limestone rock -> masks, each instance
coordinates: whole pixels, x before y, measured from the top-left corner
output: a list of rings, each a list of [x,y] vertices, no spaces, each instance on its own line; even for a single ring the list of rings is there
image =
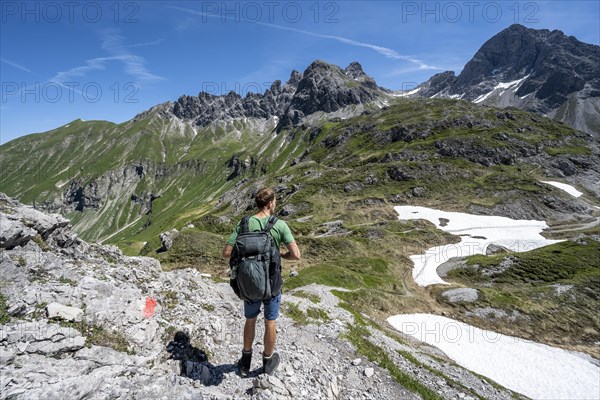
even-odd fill
[[[179,235],[179,231],[177,229],[173,229],[170,231],[164,232],[159,235],[159,236],[161,243],[161,251],[166,251],[170,249],[172,247],[174,239]]]
[[[453,289],[445,291],[442,294],[448,301],[453,302],[475,302],[478,298],[478,290],[471,288],[456,288],[458,289]]]
[[[47,305],[46,310],[48,318],[51,319],[56,318],[68,321],[81,321],[83,314],[83,310],[76,307],[72,307],[64,305],[57,303],[51,303]]]

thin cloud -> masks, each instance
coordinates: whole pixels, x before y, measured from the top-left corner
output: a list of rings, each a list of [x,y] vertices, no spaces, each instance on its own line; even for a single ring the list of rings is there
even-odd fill
[[[123,62],[125,66],[125,71],[139,80],[149,81],[156,80],[163,80],[163,77],[153,74],[145,67],[145,59],[130,52],[124,44],[124,37],[111,30],[103,31],[103,39],[102,48]]]
[[[316,37],[333,40],[353,46],[369,48],[388,58],[402,60],[417,64],[420,70],[430,69],[433,70],[443,69],[428,64],[414,57],[402,55],[392,49],[368,43],[358,41],[339,36],[333,35],[320,34],[300,29],[288,27],[280,25],[250,20],[240,17],[241,20],[272,28],[294,32]],[[184,12],[190,14],[213,18],[220,18],[220,16],[205,13],[191,9],[173,6],[166,6],[169,8]]]
[[[188,30],[193,27],[195,24],[195,20],[189,17],[186,17],[183,21],[179,22],[177,26],[175,28],[176,31],[181,32]],[[173,8],[177,9],[177,7],[174,7],[168,6],[169,8]]]
[[[106,63],[109,61],[118,60],[118,57],[100,57],[92,59],[86,60],[84,65],[72,68],[68,70],[59,72],[53,77],[48,81],[54,82],[59,84],[63,84],[77,77],[82,77],[86,76],[90,72],[96,70],[102,70],[106,69]]]
[[[414,67],[409,67],[405,68],[395,69],[384,75],[384,77],[393,77],[405,74],[412,73],[425,70],[440,70],[443,68],[423,68],[416,66]],[[458,69],[456,68],[444,68],[444,70],[452,71],[456,71]]]
[[[49,80],[62,86],[75,78],[85,77],[89,73],[93,71],[105,70],[109,62],[116,61],[122,63],[126,73],[141,81],[153,81],[165,79],[152,73],[145,67],[145,58],[131,53],[123,43],[124,39],[123,37],[113,32],[105,31],[103,35],[102,49],[108,52],[111,56],[93,58],[84,61],[84,65],[71,68],[65,71],[59,72]],[[140,43],[130,47],[139,47],[143,45],[148,45],[155,44],[156,41],[147,43]]]
[[[151,42],[145,42],[129,45],[123,46],[126,48],[132,48],[148,46],[152,46],[160,44],[164,39],[165,38],[160,38]]]
[[[354,40],[338,36],[332,35],[318,34],[313,32],[272,24],[257,22],[258,24],[271,27],[278,29],[286,30],[316,37],[335,40],[353,46],[369,48],[383,55],[388,58],[404,60],[418,65],[420,70],[427,69],[440,69],[440,68],[426,64],[426,63],[414,57],[401,55],[394,50],[384,47]]]
[[[33,72],[29,69],[19,64],[9,60],[3,58],[1,59],[0,60],[1,62],[16,68],[31,74],[33,74]]]

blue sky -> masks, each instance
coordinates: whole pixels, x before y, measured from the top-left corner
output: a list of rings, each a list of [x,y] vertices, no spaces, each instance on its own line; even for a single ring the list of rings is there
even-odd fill
[[[303,71],[316,58],[344,67],[355,60],[382,86],[392,89],[411,88],[439,72],[453,69],[457,74],[486,40],[514,22],[538,29],[558,29],[587,43],[600,44],[600,1],[395,1],[299,2],[268,1],[244,2],[198,1],[95,1],[64,2],[60,1],[26,2],[1,0],[0,61],[1,94],[0,113],[0,144],[22,135],[54,129],[76,119],[122,122],[159,103],[176,100],[181,94],[196,95],[202,90],[217,94],[234,90],[243,95],[249,91],[265,91],[276,78],[286,82],[292,69]]]

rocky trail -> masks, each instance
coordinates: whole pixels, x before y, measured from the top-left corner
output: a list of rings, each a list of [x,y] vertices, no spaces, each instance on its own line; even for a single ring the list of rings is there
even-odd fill
[[[600,225],[600,217],[595,217],[594,221],[576,224],[571,224],[554,226],[547,231],[550,233],[558,233],[585,230],[591,229]]]
[[[454,364],[434,348],[390,332],[389,327],[360,323],[352,313],[342,308],[330,288],[312,285],[285,294],[278,329],[277,349],[283,361],[272,377],[260,373],[262,325],[259,319],[250,378],[240,378],[235,363],[240,355],[242,336],[242,305],[226,283],[215,283],[192,268],[163,272],[158,261],[148,257],[125,257],[117,247],[86,243],[71,232],[68,220],[56,214],[47,215],[0,193],[0,258],[2,308],[0,331],[0,399],[223,399],[244,398],[267,399],[408,399],[431,398],[458,399],[511,399],[513,393]],[[357,349],[348,338],[357,328],[361,330],[361,339],[369,351]],[[292,318],[294,310],[307,317],[306,326]]]

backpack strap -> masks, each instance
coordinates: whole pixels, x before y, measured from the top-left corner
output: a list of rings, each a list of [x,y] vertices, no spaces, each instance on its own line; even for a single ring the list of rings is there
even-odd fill
[[[269,233],[277,221],[277,218],[274,216],[272,214],[269,218],[265,227],[263,230],[263,232]]]
[[[249,232],[249,226],[248,224],[249,220],[249,216],[245,216],[241,221],[240,226],[241,228],[240,233],[245,233]]]

